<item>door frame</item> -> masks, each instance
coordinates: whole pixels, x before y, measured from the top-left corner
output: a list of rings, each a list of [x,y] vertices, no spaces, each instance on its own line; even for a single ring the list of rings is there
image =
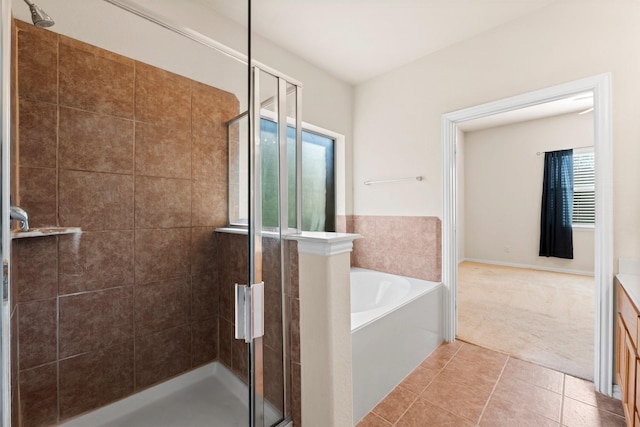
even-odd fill
[[[595,265],[594,385],[597,391],[610,396],[613,392],[613,312],[614,308],[613,269],[613,194],[611,74],[602,74],[467,108],[444,114],[441,121],[442,131],[443,166],[442,277],[445,289],[444,304],[444,318],[445,340],[451,342],[455,339],[457,328],[457,272],[458,262],[456,232],[457,222],[457,192],[456,147],[458,123],[557,100],[583,92],[591,91],[594,95],[594,133],[596,209],[595,237]]]

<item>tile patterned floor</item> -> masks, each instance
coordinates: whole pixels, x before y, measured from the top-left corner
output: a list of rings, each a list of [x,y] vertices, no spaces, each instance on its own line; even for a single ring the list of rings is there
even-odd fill
[[[362,420],[358,423],[357,427],[437,427],[441,426],[524,427],[610,427],[625,426],[621,402],[595,392],[592,383],[493,351],[460,341],[443,344],[437,349]]]

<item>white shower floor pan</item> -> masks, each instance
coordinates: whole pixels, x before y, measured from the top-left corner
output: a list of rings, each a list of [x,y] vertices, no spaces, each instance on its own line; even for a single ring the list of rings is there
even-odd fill
[[[219,362],[215,362],[148,389],[117,402],[60,424],[59,427],[237,427],[246,427],[248,423],[247,398],[247,386]],[[271,426],[280,420],[280,413],[265,402],[265,426]]]

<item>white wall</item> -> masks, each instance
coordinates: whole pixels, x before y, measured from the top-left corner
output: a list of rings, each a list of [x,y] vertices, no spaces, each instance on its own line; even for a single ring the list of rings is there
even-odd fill
[[[102,0],[39,0],[38,4],[57,22],[51,30],[71,37],[234,93],[240,101],[242,110],[246,109],[247,91],[247,70],[245,65],[215,51],[146,21]],[[346,193],[346,213],[352,213],[352,183],[351,179],[353,87],[294,55],[257,36],[254,39],[254,56],[259,61],[303,83],[303,120],[345,136],[347,178]],[[137,3],[180,25],[197,31],[236,50],[246,54],[248,37],[243,27],[219,15],[198,0],[137,0]],[[13,12],[16,18],[30,22],[29,8],[21,1],[14,1]]]
[[[594,229],[574,229],[574,260],[538,256],[544,156],[535,153],[594,145],[593,113],[581,115],[572,113],[551,117],[465,133],[465,157],[462,164],[464,170],[465,188],[464,198],[466,210],[465,221],[465,258],[529,266],[593,273],[594,267]]]
[[[636,167],[640,154],[640,57],[637,53],[640,36],[640,2],[622,0],[614,2],[581,2],[567,0],[541,9],[533,14],[428,56],[406,66],[357,86],[354,114],[354,151],[355,213],[365,215],[442,215],[442,156],[440,122],[442,114],[475,105],[610,71],[613,79],[614,247],[616,257],[640,258],[640,168]],[[426,175],[427,180],[419,184],[364,188],[360,182],[374,175],[401,176],[415,172]]]

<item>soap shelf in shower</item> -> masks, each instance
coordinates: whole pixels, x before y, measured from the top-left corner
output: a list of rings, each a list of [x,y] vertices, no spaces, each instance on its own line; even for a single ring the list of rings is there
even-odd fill
[[[14,239],[26,238],[39,237],[45,237],[49,236],[71,234],[81,233],[82,231],[80,227],[45,227],[41,228],[33,228],[28,231],[24,231],[14,230],[11,233],[11,238]]]

